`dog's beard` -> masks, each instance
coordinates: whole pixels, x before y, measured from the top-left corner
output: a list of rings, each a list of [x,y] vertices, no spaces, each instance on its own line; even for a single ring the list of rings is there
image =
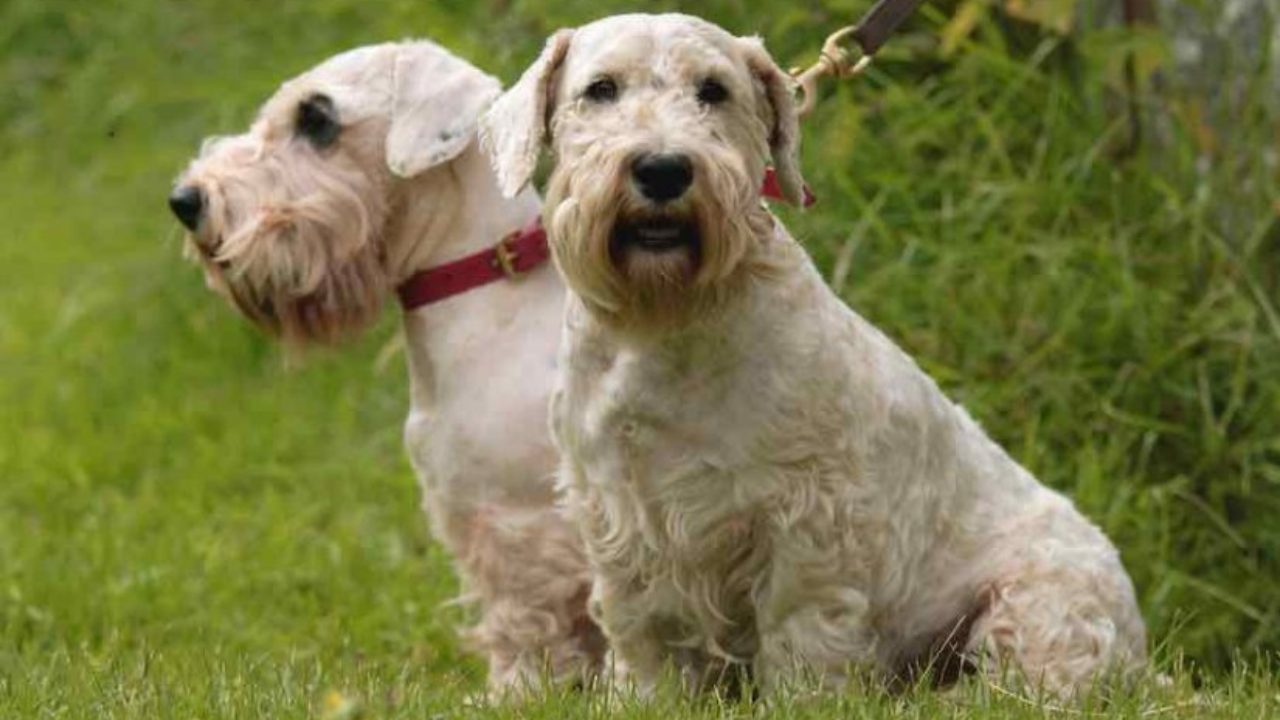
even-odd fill
[[[614,219],[608,240],[610,261],[629,292],[632,309],[641,309],[656,317],[672,317],[685,304],[695,282],[702,260],[704,235],[698,215],[688,207],[660,212],[652,211],[637,213],[625,211]]]
[[[223,168],[224,172],[206,172],[201,182],[208,204],[199,232],[188,236],[188,250],[203,264],[210,285],[250,320],[292,346],[336,343],[375,323],[390,285],[379,235],[386,214],[381,187],[357,170],[322,166],[318,158],[307,164],[292,156],[287,164],[264,159],[254,164]]]
[[[246,317],[260,327],[294,347],[318,344],[334,344],[350,338],[376,321],[388,289],[388,282],[381,258],[372,253],[364,252],[324,274],[316,288],[309,293],[301,294],[267,284],[254,284],[235,274],[240,269],[233,265],[225,269],[206,262],[205,267],[215,290],[223,295]]]
[[[679,325],[710,312],[723,301],[769,226],[768,214],[760,204],[757,184],[734,158],[695,157],[695,181],[685,197],[666,205],[654,206],[632,192],[625,154],[616,154],[612,161],[590,151],[576,162],[562,160],[549,180],[546,201],[548,225],[556,262],[571,289],[594,311],[630,328]]]

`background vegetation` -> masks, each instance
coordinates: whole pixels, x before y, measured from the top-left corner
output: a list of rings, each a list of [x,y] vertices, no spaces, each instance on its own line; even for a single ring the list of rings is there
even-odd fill
[[[400,358],[383,351],[396,329],[394,312],[360,344],[286,370],[279,350],[215,301],[180,255],[177,229],[163,207],[169,183],[205,135],[239,131],[280,81],[350,46],[421,34],[435,38],[510,82],[552,29],[620,10],[684,7],[744,34],[762,34],[783,65],[810,61],[824,34],[858,16],[871,0],[718,0],[696,3],[601,0],[217,0],[7,0],[0,4],[0,580],[0,717],[305,717],[359,703],[372,715],[487,714],[461,699],[482,685],[482,674],[451,636],[460,611],[441,605],[455,590],[446,559],[430,540],[398,434],[408,395]],[[1028,15],[1026,2],[931,2],[867,78],[834,88],[804,130],[807,177],[822,201],[808,214],[783,211],[793,231],[809,245],[838,291],[903,345],[1038,477],[1070,494],[1119,544],[1175,688],[1109,706],[1117,714],[1268,716],[1280,703],[1269,661],[1280,647],[1280,249],[1276,125],[1266,53],[1237,59],[1211,92],[1180,75],[1165,35],[1121,30],[1098,2],[1067,18]],[[995,716],[1040,716],[1047,711],[980,687],[961,695],[837,700],[774,710],[804,717],[960,714],[970,707]],[[610,711],[601,698],[555,698],[507,715],[588,716]],[[1132,50],[1143,144],[1129,155],[1125,61]],[[628,712],[645,717],[751,711],[666,700]],[[1209,29],[1218,20],[1218,3],[1181,2],[1178,12]]]

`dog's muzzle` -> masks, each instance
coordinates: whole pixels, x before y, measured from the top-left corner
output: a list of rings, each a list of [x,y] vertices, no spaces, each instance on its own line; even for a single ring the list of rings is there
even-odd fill
[[[171,211],[184,227],[191,231],[195,231],[199,225],[205,204],[203,194],[199,187],[194,185],[183,185],[174,189],[168,198],[168,204]]]
[[[684,195],[693,182],[694,172],[692,162],[687,155],[670,153],[641,155],[633,163],[631,169],[633,181],[643,196],[656,204],[663,204],[677,199]]]
[[[637,157],[631,164],[631,180],[636,190],[651,204],[648,211],[621,217],[616,222],[611,239],[611,250],[616,262],[629,253],[638,252],[655,255],[686,251],[696,256],[700,240],[699,226],[692,217],[674,209],[676,202],[685,196],[694,181],[694,165],[687,155],[676,153],[647,153]]]
[[[660,217],[654,217],[620,221],[614,231],[613,242],[616,250],[635,250],[653,253],[662,253],[680,249],[694,249],[698,246],[699,236],[697,224],[690,220],[677,217]]]

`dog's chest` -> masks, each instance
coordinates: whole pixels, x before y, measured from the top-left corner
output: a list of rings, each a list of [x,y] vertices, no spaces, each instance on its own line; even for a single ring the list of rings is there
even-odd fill
[[[571,428],[573,454],[593,480],[619,491],[623,490],[652,504],[680,498],[693,501],[700,489],[717,494],[716,504],[723,506],[726,485],[739,483],[749,459],[756,414],[737,407],[751,400],[743,390],[750,384],[745,363],[734,361],[734,350],[722,344],[703,342],[652,351],[586,345],[569,358],[563,422]]]
[[[644,582],[652,602],[672,618],[697,619],[698,635],[709,632],[703,621],[718,616],[740,617],[745,610],[748,579],[765,561],[767,549],[759,537],[759,521],[767,503],[761,493],[774,486],[762,476],[764,469],[752,458],[759,414],[738,406],[754,397],[742,391],[751,367],[723,343],[701,343],[646,352],[601,347],[585,341],[568,357],[565,392],[556,418],[576,469],[574,481],[588,541],[615,573]]]

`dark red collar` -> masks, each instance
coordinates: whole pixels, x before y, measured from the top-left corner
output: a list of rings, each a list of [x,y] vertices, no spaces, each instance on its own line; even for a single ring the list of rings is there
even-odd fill
[[[503,279],[515,279],[545,263],[550,256],[546,233],[539,217],[524,228],[506,236],[492,247],[440,266],[415,273],[397,287],[397,291],[402,308],[407,312]],[[773,168],[769,168],[763,185],[761,194],[768,199],[783,199]],[[814,198],[806,186],[804,203],[806,207],[814,203]]]
[[[449,263],[415,273],[397,288],[400,303],[406,312],[502,279],[513,279],[536,268],[546,262],[550,255],[545,231],[539,217],[528,225],[506,236],[492,247]]]

